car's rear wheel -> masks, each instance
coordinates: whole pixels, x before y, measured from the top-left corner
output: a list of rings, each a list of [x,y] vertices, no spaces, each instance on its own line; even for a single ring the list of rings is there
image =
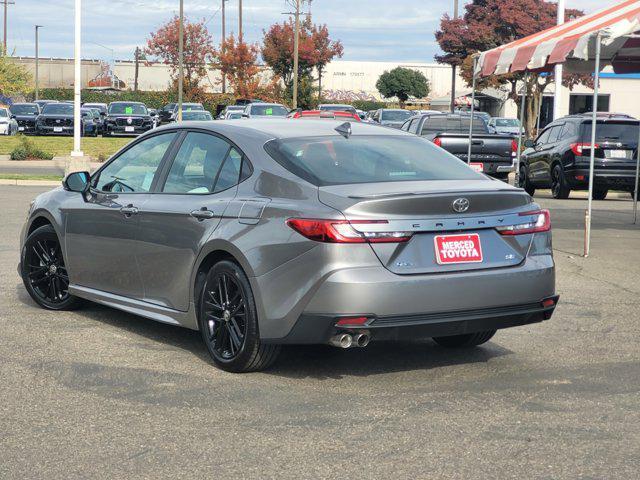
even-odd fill
[[[519,186],[525,190],[530,196],[533,196],[535,192],[535,187],[532,185],[528,176],[526,167],[523,164],[520,168],[519,179]]]
[[[487,342],[496,334],[496,330],[491,330],[469,334],[441,337],[434,337],[433,340],[440,345],[449,348],[465,348],[477,346]]]
[[[21,256],[22,279],[27,291],[34,301],[44,308],[52,310],[72,310],[81,305],[81,299],[69,294],[69,278],[59,240],[55,231],[51,225],[45,225],[34,230],[27,238]]]
[[[598,200],[602,200],[606,199],[608,193],[608,189],[599,189],[595,190],[594,188],[593,195],[593,199]]]
[[[216,263],[208,272],[200,299],[199,320],[202,337],[215,365],[224,370],[237,373],[264,370],[274,363],[280,350],[280,345],[261,344],[260,340],[255,303],[251,287],[245,273],[235,262],[226,260]]]
[[[567,184],[562,167],[557,163],[553,168],[551,174],[551,186],[552,194],[553,198],[558,199],[568,199],[571,190]]]

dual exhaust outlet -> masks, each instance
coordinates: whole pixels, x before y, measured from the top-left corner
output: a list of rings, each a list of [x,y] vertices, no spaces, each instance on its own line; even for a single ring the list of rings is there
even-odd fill
[[[367,346],[370,341],[370,336],[369,332],[359,332],[354,334],[346,333],[339,333],[331,337],[329,341],[329,344],[335,347],[341,348],[345,349],[354,347],[358,347],[362,348]]]

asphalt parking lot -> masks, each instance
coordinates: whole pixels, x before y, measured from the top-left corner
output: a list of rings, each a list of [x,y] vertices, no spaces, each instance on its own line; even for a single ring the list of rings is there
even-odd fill
[[[372,344],[365,349],[340,350],[329,347],[289,347],[274,368],[264,373],[232,375],[212,367],[198,333],[156,323],[94,304],[71,314],[41,311],[28,297],[17,274],[18,234],[30,201],[42,188],[0,186],[0,460],[0,479],[37,478],[466,478],[636,479],[640,465],[640,226],[631,226],[631,201],[620,199],[594,202],[594,227],[591,259],[581,258],[584,199],[555,201],[542,194],[537,200],[551,209],[560,303],[552,321],[499,332],[489,344],[471,351],[447,351],[430,341]]]

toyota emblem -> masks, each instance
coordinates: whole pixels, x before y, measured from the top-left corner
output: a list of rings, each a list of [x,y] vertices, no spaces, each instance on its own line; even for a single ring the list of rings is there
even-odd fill
[[[469,200],[466,198],[458,198],[452,202],[452,207],[454,211],[458,213],[462,213],[466,212],[469,208],[470,204]]]

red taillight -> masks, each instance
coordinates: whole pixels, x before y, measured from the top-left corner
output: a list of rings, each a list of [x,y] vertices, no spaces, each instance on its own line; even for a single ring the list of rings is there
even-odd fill
[[[534,216],[535,218],[530,221],[520,224],[501,227],[497,227],[496,230],[503,235],[515,235],[535,233],[548,231],[551,229],[550,214],[547,209],[520,213],[519,216]]]
[[[433,139],[433,143],[437,146],[441,147],[442,141],[440,137],[436,137]]]
[[[304,219],[294,218],[286,221],[287,225],[305,237],[311,240],[327,243],[398,243],[408,241],[413,233],[409,232],[392,231],[366,230],[366,225],[374,225],[387,224],[388,220],[354,220],[350,221],[344,220]],[[357,225],[357,229],[353,227]]]
[[[586,153],[590,153],[591,147],[591,143],[573,143],[570,145],[572,152],[576,155],[581,156]],[[594,144],[595,149],[599,148],[599,144]]]
[[[369,318],[364,316],[360,316],[358,317],[344,317],[339,320],[335,325],[340,327],[353,326],[362,326],[366,324],[369,320]]]
[[[516,157],[517,155],[518,146],[518,142],[514,139],[512,139],[511,143],[511,147],[512,157]]]

